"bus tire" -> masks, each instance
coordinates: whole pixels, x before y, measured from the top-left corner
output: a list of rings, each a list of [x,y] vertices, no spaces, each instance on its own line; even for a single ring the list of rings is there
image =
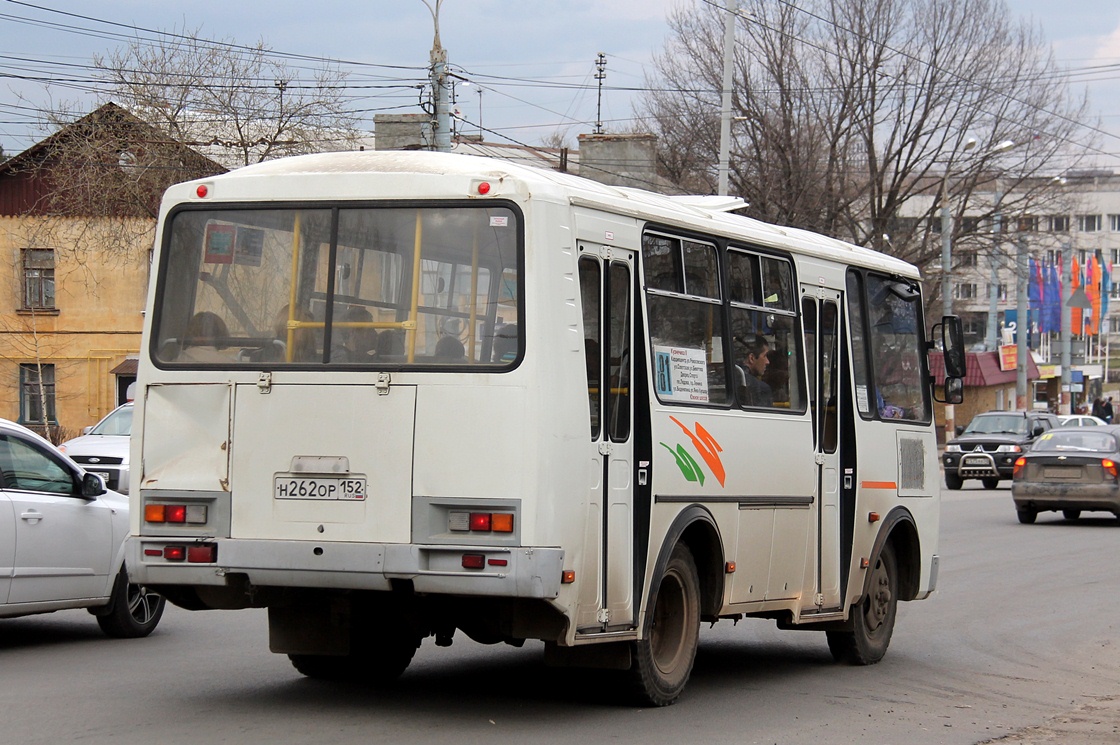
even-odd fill
[[[948,489],[953,490],[961,490],[963,483],[963,479],[959,476],[954,474],[946,473],[945,476],[945,482]]]
[[[679,543],[674,547],[651,601],[652,607],[646,615],[644,638],[632,644],[633,663],[629,672],[634,697],[640,705],[666,706],[676,701],[688,681],[697,651],[700,616],[700,589],[697,568],[691,552],[685,544]]]
[[[836,661],[854,665],[868,665],[878,663],[886,653],[893,631],[897,612],[898,582],[897,562],[890,542],[884,544],[871,568],[867,591],[859,604],[852,608],[844,629],[826,632],[829,649]]]

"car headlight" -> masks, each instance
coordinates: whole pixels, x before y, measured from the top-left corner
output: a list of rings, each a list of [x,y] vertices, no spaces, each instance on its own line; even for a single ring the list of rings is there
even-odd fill
[[[1021,446],[1014,444],[1005,444],[999,446],[996,451],[1000,453],[1015,453],[1022,452]]]
[[[945,448],[945,452],[952,452],[957,453],[962,452],[960,445],[956,444],[948,444]]]

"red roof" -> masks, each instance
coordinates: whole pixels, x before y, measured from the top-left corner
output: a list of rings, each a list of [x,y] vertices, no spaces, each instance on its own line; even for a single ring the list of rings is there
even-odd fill
[[[1017,383],[1017,373],[1015,369],[1004,371],[1000,369],[998,352],[977,352],[975,353],[966,353],[966,373],[964,382],[967,387],[983,387]],[[929,351],[929,369],[936,381],[944,380],[944,368],[943,353],[939,351]],[[1033,358],[1028,353],[1027,362],[1027,381],[1039,379],[1040,375]]]

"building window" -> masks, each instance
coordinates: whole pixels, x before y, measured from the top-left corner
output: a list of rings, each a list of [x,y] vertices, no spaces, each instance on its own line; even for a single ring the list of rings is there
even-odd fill
[[[970,216],[966,216],[961,219],[961,232],[965,234],[971,234],[979,231],[980,221],[979,217]]]
[[[1019,232],[1037,232],[1039,229],[1039,218],[1036,216],[1024,216],[1018,218],[1017,228]]]
[[[1078,230],[1081,232],[1098,232],[1101,228],[1101,215],[1078,215]]]
[[[1070,220],[1068,215],[1055,215],[1048,218],[1049,230],[1051,232],[1069,232],[1070,224]]]
[[[44,364],[26,363],[20,365],[20,423],[29,424],[40,424],[44,422],[43,413],[44,403],[46,408],[46,423],[57,423],[55,404],[55,368],[53,364]],[[42,385],[40,385],[40,368],[42,372]]]
[[[975,299],[977,296],[977,287],[976,283],[970,283],[966,282],[957,284],[954,287],[956,299],[966,300]]]
[[[996,286],[997,296],[997,300],[1006,302],[1008,298],[1007,294],[1008,290],[1008,285],[1005,283],[999,283]],[[987,297],[991,298],[991,292],[993,287],[992,283],[988,283],[986,289],[987,293]]]
[[[1120,232],[1120,214],[1109,214],[1109,227],[1110,231],[1115,232]]]
[[[22,249],[23,293],[23,308],[53,310],[55,306],[55,257],[53,249],[29,249]]]
[[[957,254],[958,259],[957,264],[960,267],[974,267],[978,265],[978,259],[976,251],[962,251]]]

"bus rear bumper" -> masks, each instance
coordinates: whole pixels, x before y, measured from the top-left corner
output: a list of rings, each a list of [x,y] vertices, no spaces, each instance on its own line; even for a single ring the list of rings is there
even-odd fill
[[[252,585],[259,586],[359,590],[390,590],[392,580],[410,580],[417,593],[549,599],[558,598],[563,568],[564,550],[557,548],[340,543],[274,540],[212,539],[205,542],[216,547],[217,562],[199,563],[168,559],[168,547],[189,547],[196,542],[163,537],[129,537],[126,551],[128,572],[132,582],[149,585],[224,586],[229,575],[245,576]]]

